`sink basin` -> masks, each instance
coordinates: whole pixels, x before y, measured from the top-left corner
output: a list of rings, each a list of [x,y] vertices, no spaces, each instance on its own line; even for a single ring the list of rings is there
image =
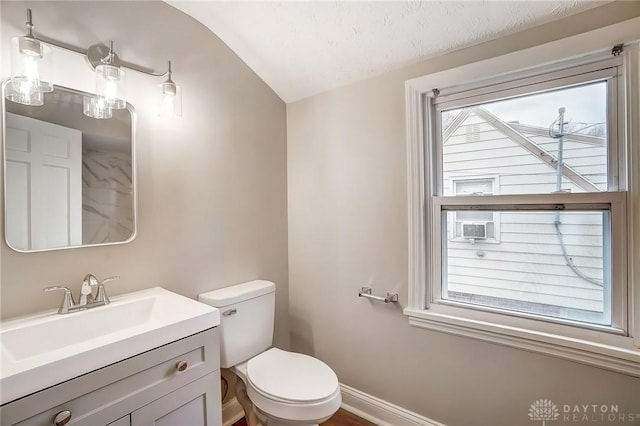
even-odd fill
[[[154,309],[159,307],[158,298],[137,298],[126,302],[106,306],[102,309],[96,308],[62,316],[48,315],[27,322],[15,328],[3,329],[1,335],[3,358],[6,354],[10,360],[19,361],[29,358],[43,355],[53,351],[88,342],[95,338],[108,335],[144,325],[150,321]]]
[[[217,309],[158,287],[113,297],[109,305],[63,315],[54,310],[6,321],[0,324],[0,405],[26,395],[124,359],[218,325],[221,321]]]

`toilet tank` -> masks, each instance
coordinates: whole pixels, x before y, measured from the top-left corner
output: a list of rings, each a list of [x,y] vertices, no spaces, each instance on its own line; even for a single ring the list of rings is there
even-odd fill
[[[275,302],[275,284],[261,279],[249,282],[235,285],[200,294],[197,300],[219,309],[221,314],[220,335],[220,343],[221,367],[228,368],[239,364],[253,357],[269,348],[272,344],[274,324]]]

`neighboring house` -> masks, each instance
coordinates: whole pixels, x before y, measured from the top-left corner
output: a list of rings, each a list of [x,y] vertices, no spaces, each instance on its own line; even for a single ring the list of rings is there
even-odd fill
[[[448,239],[447,290],[449,299],[485,304],[568,318],[597,320],[603,316],[603,298],[607,297],[603,266],[603,215],[599,213],[551,213],[459,211],[448,213]],[[539,193],[556,192],[556,170],[559,140],[549,135],[549,129],[511,122],[504,122],[482,107],[461,109],[443,132],[443,195],[473,195]],[[595,192],[607,189],[607,138],[568,133],[563,140],[564,163],[561,190],[576,192]]]

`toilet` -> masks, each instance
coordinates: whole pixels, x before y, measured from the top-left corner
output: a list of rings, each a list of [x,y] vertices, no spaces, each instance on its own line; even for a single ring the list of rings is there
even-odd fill
[[[275,308],[275,283],[263,280],[257,280],[200,294],[198,300],[219,309],[221,314],[220,335],[220,359],[222,368],[230,368],[240,379],[236,384],[236,396],[243,408],[249,426],[255,426],[260,421],[268,426],[296,425],[301,426],[315,426],[331,417],[341,406],[341,395],[337,376],[328,365],[317,359],[307,355],[272,348]]]

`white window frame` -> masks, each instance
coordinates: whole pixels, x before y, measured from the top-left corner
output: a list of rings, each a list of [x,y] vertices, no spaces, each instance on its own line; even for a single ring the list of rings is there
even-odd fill
[[[413,326],[459,335],[563,358],[635,376],[640,377],[640,126],[640,86],[638,79],[640,64],[640,49],[634,41],[640,39],[640,17],[631,20],[576,36],[407,81],[406,90],[408,184],[409,302],[404,311]],[[456,197],[464,201],[438,196],[438,163],[428,147],[435,131],[426,117],[431,114],[433,89],[438,88],[443,96],[479,89],[489,84],[500,84],[553,72],[561,74],[565,69],[611,58],[611,46],[627,39],[622,56],[621,93],[618,99],[618,113],[623,119],[609,122],[623,122],[614,156],[609,157],[620,179],[610,186],[621,191],[585,194],[572,194],[571,203],[604,204],[611,206],[612,224],[612,273],[618,293],[616,310],[623,313],[619,334],[609,328],[587,327],[532,318],[522,315],[517,316],[438,303],[434,295],[441,284],[439,257],[440,240],[443,236],[440,220],[433,213],[442,205],[492,203],[487,197]],[[563,203],[568,200],[562,194],[536,195],[536,203]],[[512,205],[531,204],[531,196],[507,195]]]

